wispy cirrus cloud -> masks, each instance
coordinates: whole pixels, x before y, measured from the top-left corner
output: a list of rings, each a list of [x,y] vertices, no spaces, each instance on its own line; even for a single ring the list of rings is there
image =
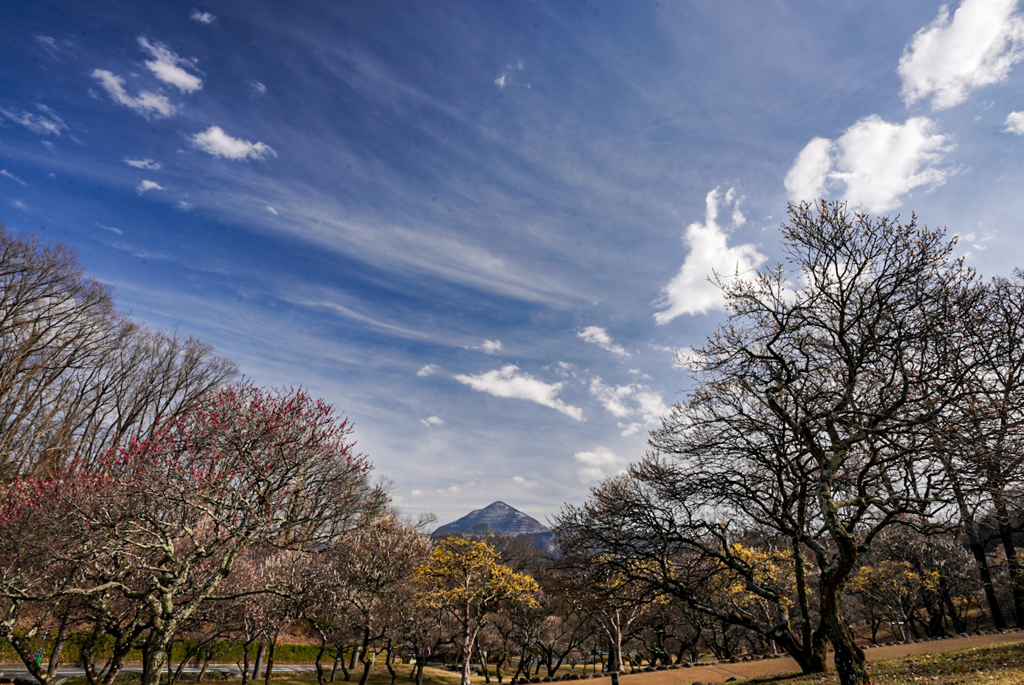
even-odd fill
[[[424,425],[428,427],[438,427],[445,424],[445,422],[442,418],[435,416],[431,416],[419,421]]]
[[[145,158],[124,158],[124,163],[134,168],[146,170],[159,170],[163,167],[161,164],[151,159]]]
[[[193,10],[190,15],[191,20],[204,25],[212,25],[216,20],[216,16],[208,12],[197,10]]]
[[[158,42],[152,42],[140,35],[137,39],[140,46],[145,52],[149,53],[152,59],[145,62],[146,66],[160,80],[179,89],[183,93],[189,94],[200,90],[203,85],[202,79],[187,71],[184,67],[195,68],[196,60],[183,58],[179,56],[165,44]]]
[[[138,95],[130,95],[125,87],[126,81],[108,70],[96,69],[91,74],[99,83],[113,101],[134,111],[147,119],[152,117],[165,118],[170,117],[176,112],[176,108],[166,96],[146,90],[139,91]]]
[[[55,39],[50,36],[36,34],[33,38],[36,44],[49,55],[52,59],[60,61],[60,49]]]
[[[137,187],[137,191],[141,194],[151,190],[166,190],[159,183],[149,180],[142,180]]]
[[[689,252],[679,272],[662,290],[661,296],[654,306],[663,308],[653,316],[657,324],[665,324],[682,315],[704,313],[724,306],[724,299],[718,286],[708,280],[715,274],[721,277],[742,276],[756,270],[766,259],[753,244],[728,245],[728,232],[717,223],[720,209],[731,204],[731,228],[737,228],[746,221],[739,209],[740,199],[731,187],[724,195],[718,187],[706,195],[706,213],[704,223],[690,223],[684,234],[684,242],[689,246]]]
[[[518,82],[516,74],[523,71],[525,67],[521,60],[515,64],[506,66],[502,71],[498,77],[494,79],[494,83],[498,88],[502,90],[508,86]],[[525,84],[527,88],[530,84]]]
[[[952,171],[939,166],[944,154],[952,148],[949,137],[936,132],[934,122],[926,117],[911,118],[902,124],[886,122],[875,114],[856,122],[834,141],[819,137],[812,139],[799,154],[784,181],[790,200],[797,202],[817,200],[833,192],[846,200],[854,208],[878,213],[889,211],[898,205],[906,194],[919,187],[928,188],[943,184]]]
[[[42,135],[51,135],[59,137],[69,128],[60,116],[46,105],[38,104],[36,106],[40,113],[12,110],[0,107],[0,114],[13,122],[22,126],[35,133]]]
[[[584,421],[582,409],[568,404],[557,398],[565,383],[548,384],[522,371],[516,365],[507,365],[501,368],[489,371],[475,376],[469,375],[454,375],[455,380],[475,390],[493,395],[497,397],[527,400],[556,410],[578,421]]]
[[[252,142],[237,138],[231,136],[218,126],[210,126],[207,130],[193,135],[191,139],[193,146],[214,156],[235,160],[262,159],[268,156],[276,156],[276,152],[268,145],[262,142]]]
[[[597,345],[603,349],[617,355],[625,357],[629,357],[630,353],[621,346],[615,343],[611,337],[604,328],[596,326],[588,326],[577,333],[577,336],[587,342]]]
[[[1005,80],[1013,66],[1024,60],[1024,20],[1017,12],[1017,0],[964,0],[952,15],[947,6],[943,5],[934,21],[917,32],[903,53],[897,70],[902,80],[902,95],[908,105],[930,98],[933,110],[945,109],[963,103],[973,90]]]
[[[23,186],[28,186],[28,184],[20,178],[6,169],[0,169],[0,175],[9,179]]]

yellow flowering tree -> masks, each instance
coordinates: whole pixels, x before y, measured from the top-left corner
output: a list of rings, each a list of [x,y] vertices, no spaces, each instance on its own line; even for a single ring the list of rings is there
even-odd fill
[[[914,600],[920,593],[932,591],[938,586],[940,579],[938,572],[932,571],[918,572],[908,561],[882,560],[871,566],[862,566],[849,582],[848,589],[851,594],[859,596],[871,614],[868,618],[871,624],[872,640],[875,641],[878,626],[883,620],[889,619],[893,639],[907,639],[905,632],[901,628],[901,636],[896,635],[891,624],[904,625],[908,622],[908,607],[913,607],[919,603]],[[874,616],[874,607],[882,607],[882,617]]]
[[[457,621],[461,629],[462,685],[469,685],[471,659],[476,640],[489,615],[502,605],[509,603],[521,603],[531,606],[536,605],[539,586],[532,577],[514,571],[503,564],[496,550],[486,543],[452,536],[441,539],[434,548],[427,563],[416,569],[417,600],[423,606],[444,611]]]

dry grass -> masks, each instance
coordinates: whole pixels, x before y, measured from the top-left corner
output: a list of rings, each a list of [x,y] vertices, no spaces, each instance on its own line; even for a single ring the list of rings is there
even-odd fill
[[[992,685],[1024,685],[1024,643],[1006,644],[892,659],[869,664],[869,670],[875,683],[879,685],[966,685],[978,683]],[[756,679],[746,682],[778,685],[838,685],[838,678],[834,673],[827,675]]]

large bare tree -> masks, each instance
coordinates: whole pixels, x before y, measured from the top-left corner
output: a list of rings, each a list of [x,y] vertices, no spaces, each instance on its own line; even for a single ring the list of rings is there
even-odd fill
[[[115,310],[108,287],[86,277],[73,252],[64,246],[10,233],[0,222],[0,482],[59,467],[76,454],[97,456],[117,442],[144,437],[158,421],[189,409],[202,395],[226,382],[237,372],[233,363],[214,357],[210,346],[197,340],[146,330]]]
[[[844,685],[869,683],[864,658],[840,609],[843,590],[863,550],[890,524],[911,525],[926,519],[939,492],[941,468],[930,437],[938,418],[964,395],[968,378],[961,363],[966,353],[965,319],[985,305],[974,275],[951,257],[954,245],[942,231],[851,212],[841,203],[791,206],[782,230],[787,263],[764,270],[749,278],[720,279],[730,318],[687,362],[697,367],[701,380],[689,403],[677,405],[651,440],[655,452],[630,476],[644,509],[619,507],[625,517],[618,530],[672,540],[744,577],[750,590],[777,604],[776,624],[779,636],[793,635],[785,607],[771,587],[758,580],[757,567],[733,551],[739,535],[749,531],[790,541],[796,560],[807,550],[816,570],[818,630],[834,645],[836,668]]]

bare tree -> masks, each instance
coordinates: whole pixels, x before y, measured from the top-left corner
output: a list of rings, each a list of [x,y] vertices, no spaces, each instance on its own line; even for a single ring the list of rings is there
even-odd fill
[[[210,346],[193,339],[153,332],[135,324],[115,311],[109,289],[85,276],[73,253],[65,247],[11,234],[0,223],[0,482],[62,466],[75,454],[99,455],[114,443],[146,436],[158,422],[190,408],[208,391],[226,382],[237,372],[233,364],[213,356]]]
[[[715,527],[733,520],[767,526],[768,532],[793,543],[794,560],[807,548],[817,570],[817,597],[821,631],[834,646],[836,667],[843,685],[869,683],[863,656],[840,609],[843,590],[863,550],[888,526],[926,520],[934,505],[941,468],[929,439],[938,417],[965,394],[967,378],[957,360],[967,351],[963,331],[968,314],[984,303],[972,273],[950,258],[954,244],[939,231],[849,212],[843,204],[791,205],[788,220],[781,228],[789,267],[779,265],[751,277],[720,281],[731,317],[688,362],[698,367],[702,380],[690,403],[678,405],[651,439],[657,454],[632,472],[633,500],[645,507],[638,513],[623,511],[621,520],[634,525],[638,536],[661,541],[666,536],[746,577],[750,590],[777,604],[775,636],[793,636],[783,604],[730,550],[737,535],[757,526]],[[686,484],[706,472],[726,485],[705,496]],[[672,487],[685,488],[673,493],[657,476],[672,476]],[[779,503],[789,507],[783,517],[770,510]]]
[[[1020,496],[1024,483],[1024,273],[1016,271],[1012,279],[995,278],[987,285],[985,306],[980,308],[976,323],[963,333],[970,341],[970,353],[957,361],[970,381],[969,389],[953,409],[945,414],[936,435],[950,487],[950,497],[959,516],[959,525],[977,565],[994,625],[1002,630],[1007,625],[997,597],[996,584],[987,556],[991,542],[997,542],[1005,556],[1014,617],[1019,627],[1024,621],[1024,570],[1019,562],[1014,536],[1021,529],[1024,506]]]

